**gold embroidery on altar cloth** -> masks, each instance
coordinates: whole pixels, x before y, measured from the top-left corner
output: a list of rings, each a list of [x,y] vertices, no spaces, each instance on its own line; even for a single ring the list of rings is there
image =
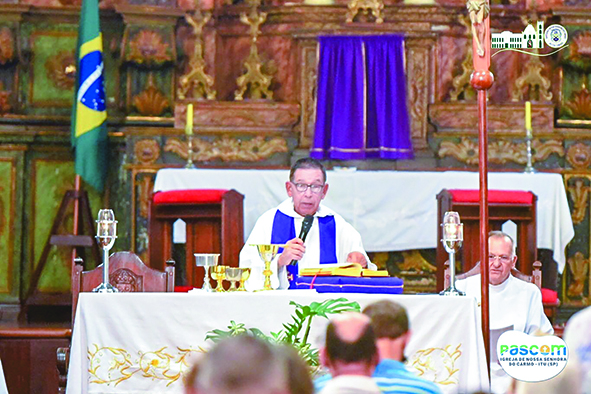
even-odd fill
[[[459,366],[456,365],[462,354],[461,347],[461,343],[454,348],[450,344],[442,348],[437,347],[418,350],[407,362],[406,366],[410,369],[415,369],[418,375],[426,379],[442,385],[457,385],[459,382]]]
[[[89,383],[110,386],[116,386],[124,381],[135,378],[166,381],[168,386],[179,380],[190,367],[188,359],[191,354],[206,352],[203,348],[194,349],[190,347],[186,349],[176,347],[176,350],[169,350],[166,346],[154,351],[140,351],[133,356],[125,349],[113,347],[99,347],[96,343],[88,348],[89,370]]]

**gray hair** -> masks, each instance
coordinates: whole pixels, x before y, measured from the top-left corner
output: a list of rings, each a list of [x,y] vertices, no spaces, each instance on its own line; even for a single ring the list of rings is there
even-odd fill
[[[200,392],[205,392],[209,394],[230,394],[253,393],[262,394],[285,393],[288,389],[288,373],[285,359],[278,354],[277,349],[264,340],[248,335],[233,336],[221,341],[213,347],[201,361],[195,381],[190,384]]]
[[[490,238],[496,238],[501,239],[505,238],[506,239],[511,243],[511,247],[513,255],[514,257],[516,254],[516,245],[512,237],[502,231],[494,230],[496,231],[490,231],[488,235],[490,241]]]

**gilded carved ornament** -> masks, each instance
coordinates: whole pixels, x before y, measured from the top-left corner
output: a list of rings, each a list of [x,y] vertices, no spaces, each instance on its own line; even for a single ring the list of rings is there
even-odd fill
[[[5,26],[0,29],[0,65],[4,65],[12,61],[15,57],[15,41],[12,32],[10,28]]]
[[[571,215],[573,224],[579,224],[583,221],[585,217],[589,199],[589,193],[590,187],[585,185],[583,179],[576,179],[574,186],[567,187],[567,189],[573,202],[574,207],[573,211]]]
[[[168,98],[158,89],[154,81],[153,73],[150,73],[148,77],[146,88],[137,95],[133,97],[133,105],[142,116],[159,116],[170,106]]]
[[[541,74],[544,69],[544,65],[541,61],[539,56],[528,56],[526,62],[524,69],[520,76],[515,82],[511,94],[512,101],[523,101],[525,98],[525,91],[527,90],[529,100],[544,101],[551,101],[553,96],[550,90],[552,82]],[[535,13],[530,17],[534,20],[539,20],[546,21],[546,16],[539,16]],[[529,25],[529,19],[525,16],[521,17],[524,26]],[[538,50],[534,49],[532,54],[538,54]]]
[[[567,292],[567,297],[578,298],[582,298],[585,284],[589,270],[589,259],[586,259],[584,255],[580,252],[576,252],[574,256],[567,259],[567,264],[572,275],[572,278],[568,287]]]
[[[135,159],[138,163],[145,164],[152,164],[156,162],[160,156],[160,148],[159,144],[156,140],[152,139],[143,139],[136,142],[134,146],[134,153]]]
[[[589,30],[583,31],[575,32],[570,42],[570,46],[567,51],[568,55],[566,55],[562,61],[563,63],[580,70],[588,70],[591,65],[591,31]]]
[[[225,162],[232,161],[239,161],[254,162],[263,160],[271,156],[276,153],[287,152],[288,148],[285,139],[277,137],[266,139],[262,136],[258,136],[248,140],[235,139],[227,136],[223,136],[210,142],[197,138],[193,138],[193,161],[203,161],[220,160]],[[186,142],[176,138],[169,138],[163,148],[165,152],[173,152],[183,159],[187,159],[188,155],[188,146]]]
[[[520,101],[524,100],[524,91],[528,89],[529,100],[546,101],[551,101],[553,96],[552,92],[550,91],[551,83],[549,79],[544,77],[541,73],[544,68],[544,66],[538,56],[529,56],[524,71],[522,74],[515,82],[511,95],[512,101]]]
[[[61,51],[54,56],[49,57],[45,63],[45,67],[48,79],[49,79],[54,83],[56,87],[62,90],[72,90],[76,81],[76,64],[75,53],[72,51]]]
[[[258,54],[257,43],[258,35],[260,34],[259,27],[266,21],[267,13],[261,12],[260,14],[257,9],[261,0],[246,0],[251,8],[249,14],[243,13],[240,14],[240,21],[250,27],[251,44],[249,55],[244,63],[245,73],[236,79],[238,88],[235,92],[235,100],[243,100],[246,93],[252,99],[273,99],[273,93],[269,88],[273,78],[262,71],[263,64]]]
[[[503,164],[509,162],[513,162],[519,164],[526,164],[527,160],[525,143],[514,143],[507,141],[499,140],[489,143],[488,151],[488,158],[490,163]],[[458,144],[451,141],[442,141],[439,148],[438,155],[443,158],[447,156],[452,157],[461,162],[471,165],[478,165],[478,147],[477,143],[467,138],[462,138]],[[543,142],[539,140],[534,140],[531,145],[534,152],[532,160],[535,162],[540,162],[545,160],[552,154],[556,154],[561,157],[565,155],[564,150],[560,141],[550,140]]]
[[[368,15],[371,12],[375,19],[375,23],[379,24],[383,23],[383,17],[384,19],[383,11],[384,5],[383,0],[349,0],[348,5],[348,9],[346,19],[346,23],[352,23],[357,14],[361,11],[364,15]]]
[[[571,45],[571,52],[572,56],[576,58],[583,57],[591,57],[591,31],[587,31],[576,35],[573,39]]]
[[[169,44],[165,42],[165,41],[159,32],[147,29],[145,30],[140,30],[132,39],[129,44],[129,52],[126,57],[126,60],[139,64],[152,64],[159,65],[173,60],[173,58]]]
[[[574,118],[579,119],[591,119],[591,93],[587,87],[584,81],[580,90],[574,93],[572,99],[568,101],[564,104],[564,108],[568,115]]]
[[[202,99],[215,100],[216,96],[216,91],[212,89],[214,82],[213,78],[205,73],[205,62],[203,56],[203,36],[202,34],[203,28],[211,18],[211,13],[202,14],[200,10],[199,1],[196,6],[196,10],[193,16],[186,14],[184,19],[192,26],[195,37],[195,45],[193,54],[189,62],[189,71],[179,79],[179,86],[177,92],[178,99],[185,99],[192,89],[192,98]]]
[[[574,169],[584,169],[588,168],[591,163],[591,146],[586,144],[579,142],[569,147],[566,156],[567,161]]]

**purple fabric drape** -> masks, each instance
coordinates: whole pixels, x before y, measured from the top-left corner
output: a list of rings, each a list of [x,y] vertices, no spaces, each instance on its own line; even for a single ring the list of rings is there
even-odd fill
[[[411,144],[409,118],[406,100],[406,86],[403,60],[404,40],[402,36],[392,35],[375,36],[319,37],[320,54],[318,74],[317,109],[315,135],[311,156],[318,159],[334,159],[349,160],[371,158],[394,159],[408,159],[413,157]]]

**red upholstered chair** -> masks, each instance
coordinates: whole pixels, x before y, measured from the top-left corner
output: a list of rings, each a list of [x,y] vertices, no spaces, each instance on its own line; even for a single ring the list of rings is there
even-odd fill
[[[509,220],[513,221],[517,226],[516,252],[518,256],[517,269],[527,275],[531,275],[533,262],[537,260],[536,219],[536,208],[537,196],[531,192],[515,191],[489,190],[489,230],[500,230],[503,224]],[[445,211],[457,211],[464,226],[464,240],[462,248],[458,255],[458,260],[462,263],[459,272],[468,272],[480,258],[479,195],[479,190],[450,190],[444,189],[437,195],[438,205],[438,237],[436,257],[437,267],[437,287],[439,292],[444,289],[444,264],[449,257],[440,241],[442,237],[442,230],[441,225]]]
[[[239,254],[244,242],[243,219],[243,202],[244,196],[235,190],[192,189],[167,191],[154,193],[151,201],[149,221],[149,246],[150,266],[161,269],[162,262],[172,257],[172,225],[178,219],[182,219],[186,224],[186,254],[185,269],[188,286],[201,287],[203,280],[203,268],[195,266],[194,253],[221,253],[219,264],[238,267]]]

